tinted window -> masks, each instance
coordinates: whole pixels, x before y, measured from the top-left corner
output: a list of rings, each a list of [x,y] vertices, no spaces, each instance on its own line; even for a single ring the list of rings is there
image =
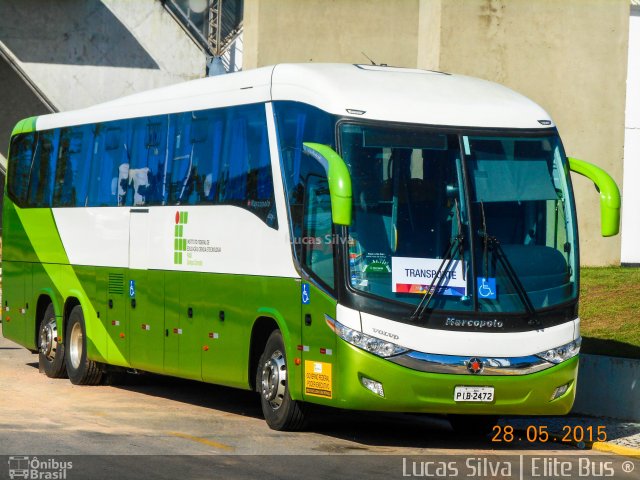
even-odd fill
[[[169,148],[170,166],[169,203],[179,205],[223,204],[236,206],[249,210],[273,228],[277,228],[272,175],[264,104],[184,113],[171,115],[169,129],[171,140]]]
[[[172,204],[213,204],[217,202],[218,186],[224,122],[225,117],[223,111],[209,110],[205,111],[172,115],[171,120],[173,127],[173,142],[172,169],[170,185],[170,198]]]
[[[125,204],[129,180],[129,166],[130,120],[99,124],[94,127],[94,142],[92,156],[92,167],[89,191],[89,206],[116,206]]]
[[[265,112],[263,105],[250,105],[228,109],[224,137],[221,184],[219,199],[219,203],[240,206],[249,210],[261,218],[270,226],[277,227],[273,187]]]
[[[91,151],[93,143],[93,132],[91,127],[87,126],[63,128],[60,134],[60,145],[55,177],[53,203],[54,207],[63,207],[86,206],[91,165]]]
[[[35,133],[16,135],[11,142],[8,172],[8,193],[18,205],[25,206],[28,191],[30,171],[34,155],[35,145]]]
[[[22,205],[63,207],[84,206],[197,205],[227,204],[249,210],[274,229],[277,225],[265,109],[263,104],[180,113],[59,129],[15,136],[11,143],[10,194]]]
[[[170,198],[169,203],[178,205],[185,203],[189,196],[188,192],[190,173],[190,164],[192,160],[191,151],[190,133],[191,117],[191,113],[183,113],[179,114],[171,115],[172,131],[172,150],[170,192]]]
[[[334,288],[335,284],[334,261],[334,251],[332,239],[332,225],[331,202],[327,178],[323,171],[308,176],[306,182],[306,190],[304,206],[304,239],[302,243],[304,251],[303,260],[304,265],[329,287]]]
[[[278,132],[278,138],[283,166],[283,172],[290,202],[295,194],[295,187],[299,181],[301,173],[302,146],[303,142],[313,142],[328,145],[335,149],[335,134],[334,130],[335,120],[330,114],[316,108],[298,102],[274,102]]]
[[[55,168],[59,135],[59,131],[55,130],[38,132],[38,140],[32,165],[29,183],[28,205],[32,207],[50,207],[52,203],[52,199],[55,173]]]
[[[162,205],[166,203],[166,186],[165,179],[167,175],[168,158],[167,153],[168,127],[168,115],[132,120],[131,144],[129,148],[130,158],[130,167],[128,172],[127,205]]]

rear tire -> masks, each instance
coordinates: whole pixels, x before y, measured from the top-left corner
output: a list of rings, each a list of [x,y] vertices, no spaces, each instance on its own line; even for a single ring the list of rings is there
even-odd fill
[[[304,403],[292,400],[289,393],[286,357],[283,339],[280,331],[276,330],[271,333],[267,341],[262,355],[259,360],[256,375],[256,384],[261,400],[263,414],[268,425],[271,429],[281,431],[294,431],[301,430],[306,424]]]
[[[482,438],[490,434],[493,428],[498,422],[498,416],[488,415],[449,415],[448,418],[453,429],[458,434],[468,437]]]
[[[62,378],[66,377],[65,353],[64,343],[58,342],[58,333],[55,312],[51,302],[47,307],[40,323],[38,339],[39,367],[49,378]]]
[[[86,338],[86,331],[83,313],[80,306],[76,305],[72,310],[67,324],[66,331],[65,362],[68,375],[71,382],[76,385],[96,385],[100,383],[103,375],[102,369],[98,363],[87,359]]]

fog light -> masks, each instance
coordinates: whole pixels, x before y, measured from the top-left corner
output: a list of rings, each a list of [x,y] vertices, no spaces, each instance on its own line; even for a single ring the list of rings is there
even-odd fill
[[[384,392],[383,387],[381,383],[370,379],[365,377],[361,377],[361,382],[363,386],[379,396],[384,397]]]
[[[556,388],[553,393],[550,400],[554,400],[560,397],[566,393],[570,385],[570,383],[568,383],[563,385]]]

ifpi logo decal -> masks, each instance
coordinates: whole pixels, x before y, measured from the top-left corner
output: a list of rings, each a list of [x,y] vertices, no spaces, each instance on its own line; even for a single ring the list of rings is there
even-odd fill
[[[186,250],[186,244],[187,240],[184,236],[184,228],[188,221],[188,211],[176,211],[175,218],[174,241],[174,264],[179,265],[183,264],[183,254]]]

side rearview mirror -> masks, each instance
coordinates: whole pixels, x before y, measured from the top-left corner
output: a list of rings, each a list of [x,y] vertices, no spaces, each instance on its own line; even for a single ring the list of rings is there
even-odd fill
[[[601,168],[585,161],[570,157],[568,158],[570,170],[588,178],[593,181],[596,188],[600,195],[601,223],[601,234],[605,237],[613,236],[619,233],[621,199],[619,190],[617,185],[611,176]]]
[[[329,186],[331,202],[332,218],[333,223],[346,226],[351,225],[352,217],[352,189],[351,178],[347,167],[343,159],[332,149],[328,146],[315,143],[309,143],[305,142],[303,145],[303,151],[313,157],[322,165],[326,172]]]

